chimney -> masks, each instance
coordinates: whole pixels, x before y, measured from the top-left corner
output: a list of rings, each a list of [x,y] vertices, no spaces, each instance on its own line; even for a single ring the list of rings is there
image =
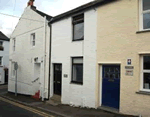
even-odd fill
[[[34,3],[33,5],[34,1],[35,0],[29,0],[27,4],[27,6],[34,6]]]

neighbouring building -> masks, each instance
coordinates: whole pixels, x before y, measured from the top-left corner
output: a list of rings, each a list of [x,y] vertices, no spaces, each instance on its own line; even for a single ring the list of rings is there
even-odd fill
[[[9,61],[9,38],[0,31],[0,84],[4,84],[8,83],[8,75]]]
[[[15,92],[16,72],[15,68],[14,70],[14,65],[16,61],[18,63],[17,78],[17,93],[21,94],[30,95],[34,95],[40,92],[40,93],[39,97],[46,98],[48,99],[49,79],[49,64],[50,34],[50,28],[48,24],[48,21],[50,21],[52,17],[38,10],[37,10],[35,6],[33,6],[33,0],[30,0],[21,17],[11,36],[10,43],[10,64],[9,68],[10,68],[9,72],[9,76],[8,91],[11,92]]]
[[[96,107],[103,106],[111,107],[117,109],[121,113],[135,115],[142,115],[142,117],[150,117],[150,57],[150,0],[118,0],[98,7],[97,12],[97,49],[96,72]]]

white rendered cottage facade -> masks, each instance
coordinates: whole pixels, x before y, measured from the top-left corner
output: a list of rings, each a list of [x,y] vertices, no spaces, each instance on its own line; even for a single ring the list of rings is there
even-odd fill
[[[67,14],[66,16],[61,15],[59,16],[54,17],[54,18],[51,25],[52,29],[51,37],[52,41],[51,52],[51,69],[50,90],[50,96],[56,95],[60,95],[61,97],[61,102],[64,104],[68,104],[77,106],[81,106],[94,107],[95,109],[95,88],[96,66],[96,49],[97,27],[97,13],[96,9],[92,8],[85,11],[79,11],[75,13],[73,12],[82,8],[78,8],[75,10],[70,14],[69,12],[63,14]]]
[[[37,93],[38,92],[40,92],[40,97],[45,98],[49,98],[48,95],[48,90],[49,86],[48,82],[49,78],[49,56],[50,38],[49,40],[50,34],[50,28],[48,25],[48,21],[52,20],[51,19],[51,17],[46,14],[38,10],[32,5],[28,4],[29,6],[25,8],[25,9],[16,27],[11,36],[10,43],[10,64],[9,68],[10,68],[9,74],[10,78],[9,77],[8,90],[10,92],[15,92],[16,72],[14,68],[14,63],[16,62],[18,63],[17,78],[17,93],[22,94],[29,95],[33,95]]]

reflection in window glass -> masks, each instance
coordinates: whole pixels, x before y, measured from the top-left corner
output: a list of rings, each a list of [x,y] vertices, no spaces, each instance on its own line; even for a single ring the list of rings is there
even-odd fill
[[[143,14],[143,28],[146,29],[150,28],[150,13],[147,13]]]
[[[105,67],[104,70],[104,74],[103,78],[105,78],[110,79],[108,78],[119,79],[120,77],[120,69],[117,65],[117,67],[113,66],[109,67]]]
[[[143,65],[144,69],[150,69],[150,56],[144,56],[144,59],[143,62],[144,60]]]
[[[74,27],[74,38],[75,40],[82,39],[84,36],[84,23],[83,22],[81,23],[75,24]]]
[[[144,82],[143,83],[143,88],[146,89],[150,89],[150,73],[144,73],[143,76],[144,80],[143,78]]]
[[[83,76],[83,65],[74,65],[73,68],[73,81],[75,81],[82,82]]]
[[[150,8],[150,0],[143,0],[143,8],[144,12],[145,10],[149,10]]]
[[[72,81],[74,82],[83,83],[83,58],[72,58],[72,63],[73,61],[72,66],[72,71],[73,69],[72,74]]]

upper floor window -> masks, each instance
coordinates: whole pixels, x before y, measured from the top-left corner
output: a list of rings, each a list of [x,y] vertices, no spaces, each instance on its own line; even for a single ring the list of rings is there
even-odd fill
[[[35,46],[35,33],[31,34],[31,45],[34,46]]]
[[[82,40],[84,39],[84,14],[81,14],[73,17],[73,23],[72,21],[73,25],[73,41]]]
[[[141,27],[142,31],[144,29],[145,30],[146,29],[150,29],[150,0],[140,0],[141,2],[140,6],[141,4],[141,25],[142,23]]]
[[[16,47],[16,39],[14,37],[13,42],[13,51],[15,51]]]
[[[3,45],[3,41],[0,41],[0,50],[3,51],[4,49]]]

